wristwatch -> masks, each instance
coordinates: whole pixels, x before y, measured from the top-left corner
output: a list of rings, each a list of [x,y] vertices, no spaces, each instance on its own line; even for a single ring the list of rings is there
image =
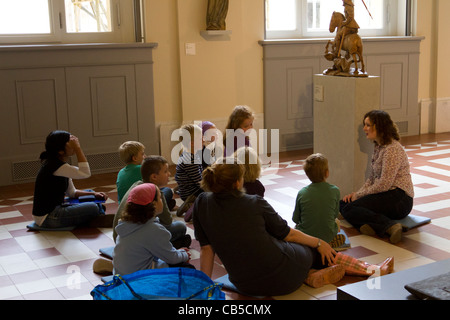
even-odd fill
[[[316,248],[317,250],[321,245],[321,239],[319,238]]]

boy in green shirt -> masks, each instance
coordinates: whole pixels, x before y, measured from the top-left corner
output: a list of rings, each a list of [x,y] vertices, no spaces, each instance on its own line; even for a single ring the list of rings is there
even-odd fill
[[[333,247],[337,247],[341,245],[345,242],[345,235],[338,234],[339,230],[338,220],[339,210],[340,192],[339,188],[325,181],[329,176],[328,161],[323,154],[313,154],[306,159],[304,166],[304,171],[312,183],[298,192],[295,208],[293,214],[293,220],[296,224],[297,229],[307,234],[327,241]]]
[[[119,171],[116,182],[118,195],[118,202],[120,203],[122,199],[125,194],[129,189],[136,181],[142,180],[141,171],[141,165],[145,155],[144,151],[145,147],[142,143],[135,141],[127,141],[122,144],[119,148],[119,153],[121,160],[127,165]]]

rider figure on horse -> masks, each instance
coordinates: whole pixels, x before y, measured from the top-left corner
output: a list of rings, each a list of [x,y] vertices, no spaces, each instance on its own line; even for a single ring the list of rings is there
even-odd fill
[[[343,0],[344,12],[346,20],[343,21],[340,30],[336,35],[335,41],[336,47],[339,47],[339,49],[336,53],[336,56],[340,57],[340,53],[342,49],[343,40],[344,40],[346,36],[351,34],[358,33],[359,26],[357,22],[355,21],[354,16],[354,5],[352,0]]]

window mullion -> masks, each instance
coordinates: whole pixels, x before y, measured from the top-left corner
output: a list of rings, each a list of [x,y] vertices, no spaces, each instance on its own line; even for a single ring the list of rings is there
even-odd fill
[[[58,43],[62,42],[65,22],[65,15],[63,5],[62,7],[63,0],[50,0],[49,3],[50,7],[51,25],[52,29],[52,33],[55,39],[55,42],[59,42]]]

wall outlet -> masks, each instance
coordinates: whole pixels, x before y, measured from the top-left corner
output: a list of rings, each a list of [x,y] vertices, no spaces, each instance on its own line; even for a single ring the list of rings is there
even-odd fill
[[[196,44],[194,43],[186,43],[185,46],[185,51],[187,56],[192,56],[196,55]]]

